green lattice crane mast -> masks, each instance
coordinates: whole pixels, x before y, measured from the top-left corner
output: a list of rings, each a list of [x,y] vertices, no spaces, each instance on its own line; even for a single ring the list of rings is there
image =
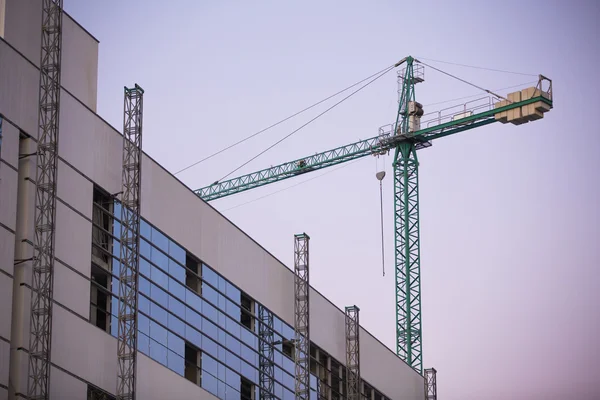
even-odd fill
[[[415,99],[415,84],[423,82],[423,65],[412,57],[406,57],[394,66],[405,66],[399,76],[399,105],[395,123],[380,129],[380,134],[374,137],[235,178],[218,182],[195,191],[197,195],[206,201],[210,201],[328,167],[371,155],[378,155],[393,151],[394,191],[395,270],[396,278],[396,324],[397,354],[417,371],[423,373],[421,314],[419,215],[418,177],[418,160],[416,151],[431,146],[433,140],[496,122],[520,124],[539,119],[553,107],[551,80],[541,75],[536,86],[512,93],[506,98],[487,91],[492,96],[473,102],[470,108],[465,105],[459,112],[435,113],[432,119],[423,121],[423,108]]]

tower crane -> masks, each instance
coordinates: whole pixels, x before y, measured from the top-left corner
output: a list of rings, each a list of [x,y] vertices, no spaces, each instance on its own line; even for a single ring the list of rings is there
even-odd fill
[[[216,182],[193,192],[207,202],[283,180],[371,155],[385,154],[393,150],[395,261],[396,314],[396,354],[419,373],[423,374],[421,314],[420,245],[419,228],[418,162],[417,151],[431,146],[434,140],[497,122],[518,125],[543,118],[544,114],[553,108],[552,81],[539,74],[537,85],[523,90],[510,93],[506,98],[486,90],[490,96],[481,101],[463,107],[459,112],[424,114],[423,106],[415,99],[415,85],[424,81],[424,67],[428,65],[410,56],[396,63],[394,67],[404,67],[398,74],[399,94],[399,106],[394,123],[380,129],[377,136],[234,178]]]

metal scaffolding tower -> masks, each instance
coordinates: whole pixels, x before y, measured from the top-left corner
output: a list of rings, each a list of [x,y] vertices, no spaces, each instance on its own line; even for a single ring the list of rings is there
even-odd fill
[[[136,379],[137,317],[139,249],[141,173],[142,122],[143,118],[143,89],[136,84],[134,88],[125,88],[124,109],[123,152],[123,164],[122,177],[123,187],[121,213],[120,261],[119,282],[118,333],[118,353],[117,400],[135,400]]]
[[[52,311],[54,276],[56,203],[56,197],[59,121],[62,30],[62,0],[42,0],[42,28],[40,74],[38,130],[35,209],[34,214],[35,226],[34,253],[32,275],[29,351],[28,380],[28,399],[48,400],[49,396],[52,322]]]
[[[361,394],[360,359],[360,350],[359,333],[360,329],[359,320],[359,308],[356,305],[352,306],[346,306],[345,311],[346,359],[347,376],[346,383],[346,396],[347,400],[361,400]]]
[[[425,369],[424,373],[425,387],[425,400],[437,400],[437,390],[436,375],[437,371],[433,368]]]
[[[258,311],[259,321],[259,371],[260,393],[260,400],[270,400],[275,398],[274,393],[274,337],[273,314],[263,306],[259,305]]]
[[[294,307],[295,315],[295,355],[294,359],[295,363],[295,398],[298,400],[308,400],[310,395],[310,347],[309,322],[309,236],[304,233],[295,235],[294,262],[295,277],[294,281],[295,297]]]

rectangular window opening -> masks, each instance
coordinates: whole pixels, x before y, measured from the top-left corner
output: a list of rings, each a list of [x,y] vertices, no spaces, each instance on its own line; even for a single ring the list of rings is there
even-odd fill
[[[241,377],[240,392],[242,400],[254,400],[254,396],[255,392],[253,383],[244,377],[242,375]]]
[[[295,359],[295,347],[293,341],[288,339],[283,339],[282,344],[282,350],[283,354],[284,354],[293,360]]]
[[[185,368],[184,372],[185,378],[197,385],[201,387],[201,353],[199,349],[187,342],[185,344]]]
[[[111,278],[109,273],[104,269],[92,263],[91,270],[90,306],[90,322],[99,328],[107,332],[110,332],[111,314],[111,300],[112,298],[110,290],[111,284]]]
[[[87,400],[116,400],[116,398],[108,393],[100,389],[94,387],[88,384],[87,389]]]
[[[240,320],[241,324],[250,330],[254,332],[254,301],[248,296],[244,293],[240,292],[240,302],[241,306],[240,311]]]
[[[197,293],[201,294],[201,280],[199,277],[199,273],[202,271],[199,267],[200,263],[194,256],[189,253],[186,253],[186,286]]]
[[[110,271],[111,267],[112,250],[113,240],[112,234],[113,230],[113,199],[109,194],[97,186],[94,186],[93,197],[93,201],[92,220],[93,224],[92,229],[92,261],[98,265]]]

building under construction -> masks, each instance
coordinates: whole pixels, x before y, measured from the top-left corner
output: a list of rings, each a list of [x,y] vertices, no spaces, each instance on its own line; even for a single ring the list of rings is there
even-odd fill
[[[295,265],[287,267],[142,151],[144,89],[125,81],[123,133],[108,124],[96,113],[98,40],[62,11],[62,0],[0,0],[0,373],[0,400],[11,399],[291,399],[425,399],[424,377],[359,325],[359,307],[338,308],[309,286],[309,235],[290,235],[290,252],[295,251]]]

